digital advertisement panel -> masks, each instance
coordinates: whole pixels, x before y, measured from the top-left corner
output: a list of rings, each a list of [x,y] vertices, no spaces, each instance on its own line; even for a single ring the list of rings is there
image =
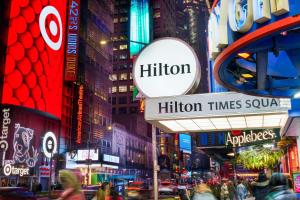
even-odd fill
[[[294,186],[294,190],[296,193],[300,193],[300,173],[299,172],[297,173],[293,173],[293,178]]]
[[[4,71],[4,80],[2,100],[2,104],[10,104],[34,109],[46,112],[58,118],[61,118],[62,89],[63,77],[65,37],[66,16],[67,4],[67,0],[50,0],[40,1],[36,0],[34,1],[11,1],[11,6],[7,44],[7,49],[5,61]]]
[[[21,176],[32,175],[33,171],[32,169],[40,165],[42,161],[42,158],[45,158],[45,148],[42,148],[43,139],[47,133],[51,131],[56,138],[59,132],[59,121],[57,120],[46,117],[42,114],[32,112],[31,110],[9,105],[0,105],[1,112],[0,119],[2,123],[0,134],[0,167],[1,165],[0,176],[3,174],[7,176],[14,175]],[[46,145],[49,147],[49,143]]]
[[[191,147],[191,136],[186,134],[180,134],[179,137],[179,142],[180,150],[186,153],[191,153],[192,148]]]

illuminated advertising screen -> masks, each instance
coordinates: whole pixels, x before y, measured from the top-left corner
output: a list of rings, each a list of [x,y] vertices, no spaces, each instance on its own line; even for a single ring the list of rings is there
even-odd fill
[[[131,58],[132,56],[137,54],[141,51],[144,46],[150,42],[150,21],[149,4],[149,0],[131,0],[130,15],[130,54]]]
[[[179,137],[179,142],[180,150],[186,153],[191,153],[192,148],[191,145],[191,136],[186,134],[180,134]]]
[[[69,0],[68,16],[67,37],[66,59],[65,72],[65,80],[68,81],[76,81],[77,77],[77,72],[78,54],[79,36],[80,4],[80,0]]]
[[[2,104],[10,104],[34,109],[49,113],[58,118],[61,118],[62,88],[63,76],[65,36],[67,0],[49,0],[44,1],[34,0],[32,1],[11,1],[11,5],[9,25],[7,43],[6,41],[7,49],[4,67],[4,80],[2,95]]]
[[[34,113],[29,109],[8,105],[1,105],[0,107],[1,111],[0,120],[2,124],[0,134],[0,167],[0,176],[3,174],[7,176],[13,175],[20,176],[32,175],[33,169],[41,164],[45,155],[43,152],[42,146],[43,138],[47,132],[52,131],[57,138],[59,131],[59,121],[54,118],[45,117],[42,113]]]

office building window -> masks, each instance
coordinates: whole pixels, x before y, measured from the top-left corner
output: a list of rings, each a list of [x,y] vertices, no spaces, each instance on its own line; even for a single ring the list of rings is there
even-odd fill
[[[124,45],[120,45],[119,48],[121,50],[126,50],[128,48],[127,44],[122,44]]]
[[[118,21],[118,18],[114,18],[113,22],[116,23],[118,23],[119,19]]]
[[[128,21],[128,17],[121,17],[120,20],[120,22],[127,22]]]
[[[132,85],[130,85],[130,91],[133,91],[134,90],[134,86]]]
[[[132,73],[129,74],[130,77],[129,77],[131,81],[133,78],[133,77]]]
[[[123,85],[119,86],[119,92],[127,92],[127,86],[126,85]]]
[[[122,96],[120,97],[119,98],[119,104],[127,104],[127,96]]]
[[[119,114],[126,114],[127,112],[127,111],[126,107],[122,107],[120,108],[119,109]]]
[[[125,54],[121,54],[119,57],[120,60],[123,60],[127,59],[127,55]]]
[[[117,79],[117,74],[111,74],[109,77],[110,80],[112,81],[116,81]]]
[[[113,87],[112,88],[112,93],[116,93],[117,91],[117,87],[115,86]]]
[[[127,73],[121,73],[120,76],[120,80],[127,80]]]

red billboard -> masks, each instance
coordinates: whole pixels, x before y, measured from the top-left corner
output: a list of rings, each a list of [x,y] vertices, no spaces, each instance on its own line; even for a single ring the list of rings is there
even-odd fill
[[[66,20],[67,0],[33,0],[29,1],[17,0],[12,0],[11,5],[5,64],[0,68],[4,69],[4,82],[2,94],[2,104],[9,104],[36,109],[53,115],[61,119],[62,91],[64,60],[65,32]]]

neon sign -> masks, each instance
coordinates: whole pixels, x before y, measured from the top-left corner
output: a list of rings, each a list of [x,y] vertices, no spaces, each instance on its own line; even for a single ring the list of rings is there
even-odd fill
[[[82,127],[82,121],[83,105],[83,98],[84,90],[83,85],[80,85],[79,88],[79,93],[78,104],[77,121],[77,137],[76,141],[79,145],[81,143]]]
[[[21,177],[25,175],[29,175],[29,170],[28,166],[27,168],[19,168],[15,167],[10,164],[6,164],[3,169],[4,175],[7,176],[13,175],[17,175],[21,176]]]
[[[3,167],[4,163],[6,152],[8,148],[8,144],[7,140],[8,136],[8,128],[11,122],[10,115],[10,108],[4,108],[3,110],[2,108],[3,116],[2,125],[2,129],[0,139],[0,148],[3,152],[2,157],[2,165]]]
[[[79,43],[78,39],[80,15],[80,1],[78,0],[69,0],[69,5],[68,22],[67,35],[68,33],[67,40],[66,59],[65,76],[65,80],[68,81],[76,81],[77,72],[78,52],[78,47]]]
[[[275,132],[273,129],[267,129],[265,130],[260,130],[240,131],[236,131],[228,132],[226,138],[226,145],[231,145],[234,147],[238,147],[253,143],[257,143],[261,142],[275,139],[279,137],[278,134],[279,131]]]
[[[255,1],[249,0],[241,1],[243,0],[221,0],[216,6],[212,12],[209,21],[209,53],[211,58],[215,59],[220,52],[220,48],[222,48],[228,45],[230,40],[234,40],[229,35],[230,30],[234,32],[245,33],[249,31],[253,26],[255,22],[261,24],[271,20],[271,15],[280,16],[290,11],[289,4],[289,0],[259,0]],[[227,25],[229,22],[229,26]]]

